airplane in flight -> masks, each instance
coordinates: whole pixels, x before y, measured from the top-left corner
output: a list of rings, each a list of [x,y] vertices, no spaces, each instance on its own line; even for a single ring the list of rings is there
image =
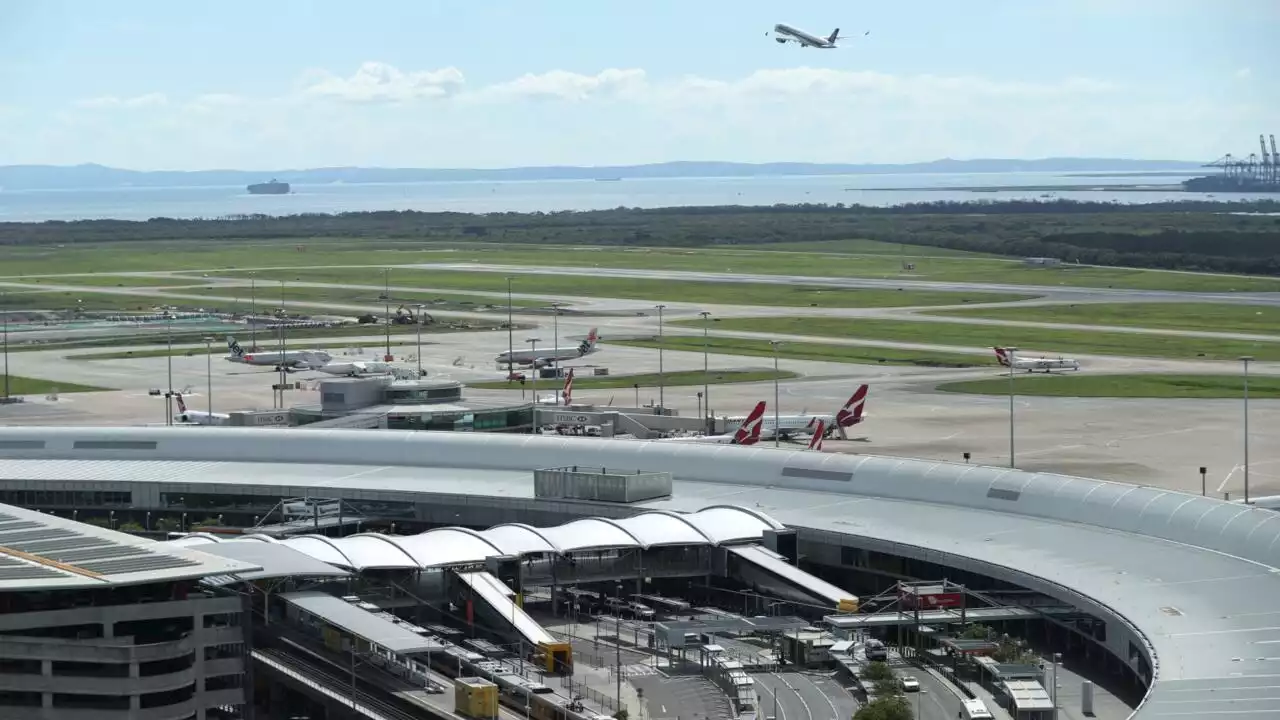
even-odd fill
[[[655,442],[674,442],[742,445],[747,446],[757,444],[761,437],[762,421],[766,405],[765,401],[760,401],[751,412],[744,418],[736,431],[730,434],[665,438],[655,440]]]
[[[826,38],[814,35],[786,24],[780,23],[774,26],[773,32],[775,41],[780,44],[795,43],[803,47],[811,47],[821,49],[835,49],[837,40],[843,39],[839,34],[839,28],[837,28]]]
[[[999,347],[993,347],[1000,366],[1011,367],[1016,370],[1025,370],[1030,373],[1040,369],[1049,374],[1054,370],[1067,370],[1078,371],[1081,367],[1077,360],[1070,358],[1056,358],[1018,356],[1015,351]]]
[[[584,341],[577,346],[543,348],[532,350],[521,350],[504,352],[499,354],[496,359],[499,364],[516,365],[537,368],[545,367],[553,362],[576,359],[597,352],[597,328],[592,328]]]
[[[869,388],[868,384],[861,384],[841,408],[833,414],[827,415],[804,414],[798,415],[783,415],[777,418],[777,433],[780,439],[790,441],[794,436],[809,434],[817,421],[822,421],[823,435],[828,437],[837,432],[842,440],[848,440],[847,429],[863,422],[867,417],[864,413]],[[775,435],[774,418],[766,415],[763,419],[762,438],[771,440]],[[739,418],[729,418],[730,423]]]
[[[215,426],[226,425],[230,419],[229,414],[189,410],[186,406],[182,393],[174,393],[179,413],[173,417],[175,421],[184,424]]]
[[[330,363],[332,356],[326,352],[315,350],[293,350],[247,353],[232,336],[228,336],[227,343],[230,354],[224,358],[228,361],[257,366],[271,366],[277,370],[318,369]]]

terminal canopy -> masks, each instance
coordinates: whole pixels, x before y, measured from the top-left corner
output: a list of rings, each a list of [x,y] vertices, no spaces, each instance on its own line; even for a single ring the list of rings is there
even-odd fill
[[[676,546],[712,546],[759,541],[766,529],[783,529],[782,525],[763,513],[746,508],[725,505],[709,507],[693,513],[678,513],[664,510],[652,511],[617,520],[597,517],[583,518],[551,528],[538,528],[518,523],[502,524],[480,532],[460,527],[437,528],[416,535],[402,536],[362,533],[340,538],[311,535],[280,539],[255,534],[230,537],[196,533],[169,542],[189,548],[212,543],[245,542],[279,543],[327,564],[359,571],[381,569],[425,569],[466,566],[483,563],[487,557],[503,555],[521,556]]]

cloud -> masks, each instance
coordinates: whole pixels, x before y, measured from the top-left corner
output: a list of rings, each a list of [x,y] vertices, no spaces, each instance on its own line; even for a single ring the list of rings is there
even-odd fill
[[[79,107],[89,109],[123,109],[157,107],[167,105],[168,101],[167,96],[161,93],[151,93],[133,97],[123,98],[115,96],[106,96],[82,100],[75,103]]]
[[[1251,77],[1252,73],[1251,68],[1247,67],[1243,67],[1235,71],[1235,77],[1239,79],[1247,79]]]
[[[540,74],[526,74],[514,80],[493,85],[478,91],[483,95],[500,99],[527,97],[532,98],[550,98],[575,101],[584,101],[594,97],[612,95],[621,96],[642,91],[648,86],[646,72],[640,69],[607,69],[593,75],[588,75],[561,70],[554,70]]]
[[[487,167],[551,164],[589,165],[699,159],[751,161],[901,162],[949,157],[1042,157],[1059,155],[1211,159],[1252,138],[1266,118],[1277,116],[1276,101],[1267,95],[1214,101],[1191,92],[1164,95],[1150,87],[1126,88],[1102,79],[1071,77],[1033,81],[954,74],[900,74],[815,67],[765,68],[730,77],[657,76],[638,68],[607,68],[585,73],[560,69],[522,75],[479,86],[469,85],[457,68],[414,70],[368,61],[350,72],[311,71],[277,94],[255,97],[210,93],[167,99],[160,94],[92,99],[57,112],[30,112],[5,122],[9,134],[30,139],[5,151],[0,162],[99,162],[130,167],[238,167],[272,169],[295,166],[352,165]],[[132,108],[125,117],[103,108]]]
[[[464,85],[464,76],[457,68],[449,67],[435,70],[404,72],[393,66],[381,62],[369,61],[364,63],[350,76],[345,78],[323,71],[316,73],[314,80],[305,87],[304,91],[307,95],[355,103],[390,103],[432,98],[440,98],[456,93]]]

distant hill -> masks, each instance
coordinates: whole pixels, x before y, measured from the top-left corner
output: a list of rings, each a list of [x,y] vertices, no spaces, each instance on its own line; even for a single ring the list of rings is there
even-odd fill
[[[1201,167],[1199,162],[1089,158],[1049,158],[1032,160],[1001,159],[943,160],[906,164],[881,164],[747,163],[686,161],[643,165],[585,167],[560,166],[495,169],[437,169],[344,167],[265,171],[219,170],[187,171],[137,171],[90,164],[71,166],[25,165],[0,166],[0,189],[13,190],[242,186],[274,178],[293,184],[446,182],[451,181],[501,181],[727,177],[932,173],[1093,172],[1141,172],[1191,170]]]

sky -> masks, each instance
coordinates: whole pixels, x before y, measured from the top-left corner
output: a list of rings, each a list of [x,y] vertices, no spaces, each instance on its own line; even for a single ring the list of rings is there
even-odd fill
[[[1280,133],[1280,84],[1268,72],[1280,57],[1280,3],[1264,0],[911,0],[901,2],[717,0],[367,0],[359,3],[221,0],[213,4],[149,0],[2,0],[0,15],[0,165],[97,163],[135,169],[277,169],[342,166],[490,168],[547,165],[607,165],[689,160],[891,163],[951,158],[1114,157],[1205,161],[1257,151],[1258,133]],[[825,36],[838,26],[844,39],[834,51],[776,44],[769,33],[779,21]]]

